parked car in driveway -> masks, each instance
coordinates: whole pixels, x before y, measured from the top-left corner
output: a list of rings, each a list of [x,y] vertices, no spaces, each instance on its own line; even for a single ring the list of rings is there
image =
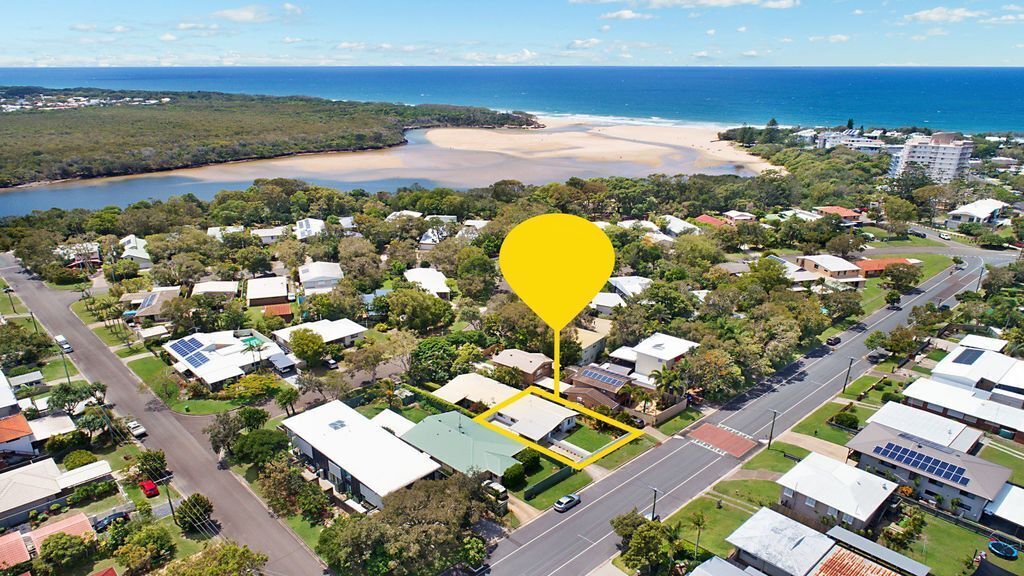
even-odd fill
[[[126,426],[133,437],[140,438],[147,435],[147,431],[136,419],[131,419],[126,422]]]
[[[129,512],[116,512],[101,519],[96,522],[93,527],[96,532],[102,532],[106,530],[114,523],[118,521],[129,521]]]
[[[153,481],[149,480],[144,480],[138,483],[139,487],[147,498],[155,497],[159,495],[159,490],[157,485]]]
[[[338,363],[335,359],[331,358],[329,358],[325,360],[325,366],[329,369],[335,369],[338,367]]]
[[[573,493],[561,497],[553,506],[556,511],[561,512],[565,512],[577,505],[582,501],[578,494]]]
[[[826,340],[826,344],[830,346],[835,346],[841,343],[841,338],[838,336],[832,336],[834,337],[830,337]]]

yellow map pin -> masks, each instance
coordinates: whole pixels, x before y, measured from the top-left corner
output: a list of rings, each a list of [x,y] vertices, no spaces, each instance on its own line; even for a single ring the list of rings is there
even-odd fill
[[[554,391],[557,396],[560,376],[560,332],[601,290],[613,271],[615,258],[614,248],[605,233],[594,224],[580,217],[564,214],[546,214],[534,217],[519,224],[506,236],[499,255],[501,272],[513,290],[554,332]]]

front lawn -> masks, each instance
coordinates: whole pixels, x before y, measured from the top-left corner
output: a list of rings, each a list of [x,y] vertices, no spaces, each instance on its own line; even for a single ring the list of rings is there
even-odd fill
[[[690,519],[694,514],[699,512],[704,514],[707,520],[705,528],[701,531],[700,542],[700,547],[720,557],[728,557],[732,550],[732,545],[725,541],[725,538],[751,517],[751,513],[733,506],[725,502],[720,509],[717,505],[716,500],[708,496],[700,496],[665,520],[666,524],[681,524],[683,529],[683,537],[692,545],[696,539],[697,531],[690,523]]]
[[[846,391],[841,393],[840,396],[851,399],[855,399],[861,394],[868,390],[872,386],[881,380],[879,376],[863,375],[855,380],[846,387]]]
[[[45,365],[39,369],[43,376],[43,381],[48,381],[60,379],[65,379],[66,375],[75,376],[79,373],[77,367],[70,361],[63,357],[57,357],[47,361]],[[67,367],[67,373],[65,373],[65,363]]]
[[[115,446],[109,443],[102,447],[90,447],[90,451],[100,459],[108,462],[114,472],[120,471],[133,465],[142,450],[135,443],[127,443]]]
[[[17,296],[12,293],[8,294],[4,294],[0,293],[0,314],[5,315],[23,313],[27,313],[28,310]]]
[[[656,442],[653,438],[645,434],[614,451],[596,462],[597,465],[610,469],[616,468],[630,461],[654,446]]]
[[[81,299],[71,304],[70,308],[75,315],[86,325],[100,321],[101,319],[92,312],[89,311],[86,306],[86,300]]]
[[[544,510],[550,507],[560,498],[565,495],[577,492],[584,487],[591,483],[591,478],[585,471],[579,471],[535,496],[535,497],[527,503],[540,510]]]
[[[179,397],[180,390],[177,382],[171,375],[171,368],[160,359],[156,357],[150,357],[131,361],[126,365],[149,387],[152,392],[162,399],[167,406],[175,412],[201,415],[225,412],[240,407],[241,403],[231,400],[205,399],[190,399],[186,400]]]
[[[714,492],[750,503],[756,507],[769,507],[774,503],[778,502],[781,488],[776,482],[768,480],[758,480],[749,479],[745,480],[733,480],[721,481],[712,488]]]
[[[904,238],[892,236],[888,231],[878,227],[872,226],[865,226],[860,228],[861,231],[870,233],[876,236],[876,240],[869,243],[869,246],[877,248],[911,246],[940,246],[944,245],[934,240],[909,235]]]
[[[126,358],[144,353],[150,351],[140,343],[136,342],[128,346],[116,350],[114,354],[120,358]]]
[[[122,327],[116,329],[106,326],[99,326],[92,329],[92,330],[103,343],[110,347],[116,346],[124,344],[124,337],[126,328]]]
[[[843,446],[853,437],[851,433],[832,427],[826,421],[842,410],[842,405],[831,402],[824,405],[794,427],[793,431],[799,433],[820,438],[829,442]],[[876,410],[856,406],[848,410],[858,416],[862,425],[865,419],[875,412]]]
[[[300,514],[296,514],[285,518],[287,524],[295,534],[297,534],[310,549],[315,549],[319,540],[320,535],[325,526],[321,523],[312,523],[307,520]]]
[[[577,429],[568,436],[565,441],[586,451],[592,453],[596,452],[603,448],[613,441],[615,438],[607,434],[595,430],[584,425],[580,425]]]
[[[144,495],[138,485],[133,483],[123,482],[122,486],[128,498],[137,504],[148,501],[154,507],[167,502],[167,490],[170,489],[171,500],[177,500],[181,498],[180,493],[171,486],[161,483],[158,485],[159,495],[149,498]]]
[[[980,453],[980,457],[986,460],[1009,468],[1012,472],[1011,482],[1018,485],[1024,485],[1024,458],[1019,457],[991,445],[986,445]],[[1024,452],[1024,448],[1020,451]]]
[[[782,442],[773,442],[772,448],[761,451],[742,466],[743,469],[752,470],[765,470],[783,473],[788,472],[797,462],[794,460],[786,457],[784,453],[797,458],[801,459],[805,457],[809,454],[809,450],[790,444]]]
[[[937,349],[933,349],[927,353],[926,357],[936,362],[940,362],[950,353],[944,350],[936,348]]]
[[[693,407],[689,407],[669,420],[656,427],[662,433],[670,436],[675,434],[687,427],[701,418],[701,412],[697,409]]]

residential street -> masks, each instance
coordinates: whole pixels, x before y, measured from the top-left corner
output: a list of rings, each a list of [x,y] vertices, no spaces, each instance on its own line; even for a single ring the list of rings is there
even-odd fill
[[[499,544],[491,557],[492,574],[496,576],[584,575],[603,564],[616,553],[618,540],[609,524],[610,518],[636,507],[641,513],[651,509],[654,487],[659,491],[658,514],[666,517],[722,478],[742,462],[738,459],[717,453],[680,436],[676,436],[581,491],[582,504],[564,514],[550,511],[517,530]],[[936,252],[961,255],[966,263],[964,269],[951,276],[945,270],[923,284],[920,292],[905,299],[901,311],[879,310],[865,320],[862,328],[841,333],[843,342],[830,352],[823,347],[796,362],[780,375],[781,382],[773,386],[766,384],[734,400],[702,422],[720,424],[764,441],[769,433],[772,410],[779,411],[774,429],[777,436],[794,425],[841,390],[852,357],[851,381],[869,369],[870,365],[864,358],[868,351],[863,342],[867,334],[876,330],[889,330],[904,322],[914,306],[929,302],[953,304],[955,294],[975,287],[984,263],[1006,263],[1018,257],[1016,252],[979,254],[979,249],[950,244],[945,248],[932,248]]]
[[[87,378],[104,382],[108,387],[107,396],[119,414],[136,416],[150,433],[144,442],[147,447],[164,450],[177,487],[185,494],[201,492],[210,498],[215,507],[214,519],[221,525],[223,535],[267,554],[270,559],[264,572],[271,575],[313,575],[322,573],[323,568],[320,562],[291,531],[269,515],[261,502],[228,471],[218,469],[216,458],[203,438],[195,436],[181,423],[190,416],[176,415],[139,382],[137,378],[67,307],[79,297],[78,292],[53,290],[28,277],[10,254],[0,254],[0,273],[51,334],[63,334],[74,347],[73,360]]]

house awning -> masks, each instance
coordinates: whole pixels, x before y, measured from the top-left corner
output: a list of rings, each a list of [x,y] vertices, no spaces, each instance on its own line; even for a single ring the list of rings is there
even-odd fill
[[[274,366],[277,370],[284,371],[295,366],[295,362],[285,354],[276,354],[268,358],[268,359]]]

